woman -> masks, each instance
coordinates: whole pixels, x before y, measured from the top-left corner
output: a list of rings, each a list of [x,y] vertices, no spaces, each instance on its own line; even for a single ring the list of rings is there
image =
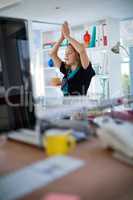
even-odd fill
[[[50,55],[54,62],[54,65],[60,69],[60,70],[64,75],[61,86],[64,96],[71,95],[86,95],[92,78],[95,74],[95,72],[92,67],[91,63],[87,55],[84,45],[80,43],[70,36],[70,32],[69,27],[67,22],[65,22],[62,26],[61,32],[61,36],[59,40],[54,46],[50,54]],[[65,62],[62,61],[58,56],[58,52],[60,45],[63,41],[66,38],[69,44],[65,52]]]

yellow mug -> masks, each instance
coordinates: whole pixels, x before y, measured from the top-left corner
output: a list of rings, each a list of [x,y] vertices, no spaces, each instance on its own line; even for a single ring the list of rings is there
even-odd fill
[[[45,132],[45,135],[43,139],[43,143],[46,150],[46,152],[48,156],[60,155],[64,154],[62,155],[69,153],[73,148],[74,150],[75,144],[76,146],[76,141],[74,137],[72,135],[72,130],[68,130],[54,129],[50,129]]]

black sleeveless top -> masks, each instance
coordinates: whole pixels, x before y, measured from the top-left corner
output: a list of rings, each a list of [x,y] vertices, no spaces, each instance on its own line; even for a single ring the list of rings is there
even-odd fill
[[[92,66],[91,61],[89,65],[86,70],[81,66],[76,69],[77,70],[71,71],[71,69],[67,69],[64,62],[62,62],[61,65],[60,70],[64,75],[62,82],[62,86],[61,88],[63,92],[64,96],[73,95],[86,95],[92,78],[95,74],[95,72]]]

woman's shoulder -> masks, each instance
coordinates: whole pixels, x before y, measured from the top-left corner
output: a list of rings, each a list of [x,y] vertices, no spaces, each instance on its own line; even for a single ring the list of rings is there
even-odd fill
[[[60,73],[61,71],[64,75],[69,72],[68,71],[69,68],[63,60],[61,63],[60,69]]]
[[[93,77],[95,74],[95,72],[92,66],[92,63],[90,61],[89,64],[87,68],[85,70],[82,65],[80,68],[81,72],[83,73],[87,73],[92,74]]]
[[[88,65],[85,69],[81,64],[80,69],[81,71],[85,71],[93,67],[92,66],[91,62],[90,61]]]

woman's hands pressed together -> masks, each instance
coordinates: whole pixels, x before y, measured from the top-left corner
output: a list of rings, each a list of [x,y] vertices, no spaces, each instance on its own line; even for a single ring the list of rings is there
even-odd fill
[[[65,38],[61,30],[60,41],[61,42],[63,42]]]
[[[70,30],[68,24],[69,23],[65,21],[63,25],[62,26],[62,30],[61,30],[64,37],[66,40],[70,35]]]

